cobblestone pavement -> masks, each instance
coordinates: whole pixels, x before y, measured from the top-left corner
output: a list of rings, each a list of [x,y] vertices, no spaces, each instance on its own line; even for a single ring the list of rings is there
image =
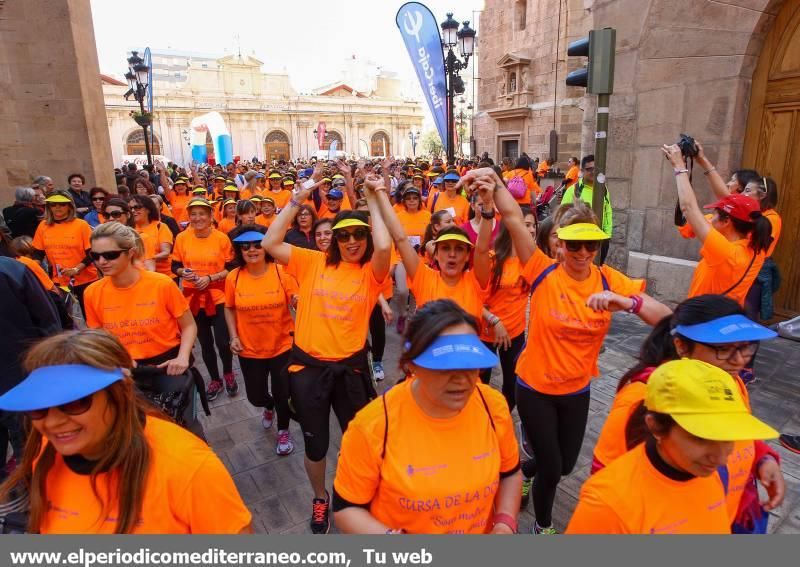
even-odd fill
[[[297,448],[291,456],[280,457],[275,454],[276,429],[265,431],[261,425],[261,410],[250,405],[246,398],[238,364],[234,362],[241,393],[232,399],[223,394],[212,403],[212,416],[201,418],[208,441],[229,469],[244,500],[253,513],[255,532],[260,533],[308,533],[312,496],[304,470],[302,436],[298,425],[292,421],[290,429]],[[632,365],[648,327],[632,316],[616,315],[599,362],[601,377],[593,383],[588,426],[581,453],[573,473],[561,481],[554,505],[554,523],[559,532],[563,530],[576,504],[580,487],[589,474],[592,451],[613,397],[619,377]],[[800,345],[783,338],[762,345],[756,364],[758,381],[751,386],[751,402],[754,413],[782,432],[800,433],[800,387],[796,384],[800,376]],[[787,486],[785,503],[771,515],[770,531],[781,533],[800,533],[800,456],[785,450],[773,441],[781,455]],[[396,363],[400,346],[400,337],[391,327],[387,332],[387,345],[384,360],[387,378],[382,384],[383,389],[394,383],[400,376]],[[331,419],[331,447],[328,454],[328,485],[332,483],[341,436],[337,423]],[[520,533],[529,533],[533,522],[531,504],[519,519]],[[500,377],[496,370],[491,381],[498,387]],[[199,348],[194,355],[200,361]]]

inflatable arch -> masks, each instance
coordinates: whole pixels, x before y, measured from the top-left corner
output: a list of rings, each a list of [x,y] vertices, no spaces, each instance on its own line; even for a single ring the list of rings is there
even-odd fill
[[[210,135],[213,144],[216,162],[223,165],[233,161],[232,139],[221,115],[217,112],[210,112],[192,120],[190,124],[191,134],[191,154],[194,161],[200,163],[207,163],[206,132]]]

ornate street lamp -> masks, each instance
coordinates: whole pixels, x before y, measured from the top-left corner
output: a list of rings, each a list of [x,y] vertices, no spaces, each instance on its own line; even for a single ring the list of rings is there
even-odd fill
[[[409,131],[408,136],[411,142],[412,146],[412,151],[413,157],[416,157],[416,148],[417,142],[420,136],[420,132],[419,131],[413,132],[414,131]]]
[[[460,30],[458,22],[453,18],[453,13],[447,13],[447,19],[440,24],[442,31],[442,48],[446,50],[445,61],[445,68],[447,80],[447,114],[448,118],[447,131],[448,139],[445,143],[447,150],[447,162],[453,162],[455,153],[454,97],[465,93],[464,82],[459,73],[467,68],[469,60],[474,54],[474,49],[477,32],[469,26],[469,21],[464,21]],[[457,47],[461,58],[453,50]]]
[[[124,75],[130,88],[123,96],[127,101],[131,95],[139,103],[140,111],[138,115],[134,113],[133,118],[143,128],[145,146],[149,168],[152,172],[153,163],[148,130],[152,123],[152,115],[145,111],[144,103],[149,85],[149,75],[150,67],[146,65],[143,59],[138,56],[138,51],[132,51],[131,55],[127,60],[129,71]]]

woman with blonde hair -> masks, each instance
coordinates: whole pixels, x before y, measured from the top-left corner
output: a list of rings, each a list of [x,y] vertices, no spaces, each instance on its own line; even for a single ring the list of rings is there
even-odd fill
[[[16,486],[26,486],[31,501],[27,531],[35,533],[178,533],[251,533],[251,517],[224,465],[207,445],[190,433],[162,418],[138,396],[131,375],[133,360],[121,343],[112,335],[100,329],[61,333],[37,343],[26,355],[24,364],[28,377],[0,398],[0,409],[23,412],[31,429],[20,465],[0,490],[3,501]]]

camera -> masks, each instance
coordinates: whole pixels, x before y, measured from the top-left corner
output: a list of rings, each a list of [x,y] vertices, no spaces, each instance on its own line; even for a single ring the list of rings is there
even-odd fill
[[[678,147],[679,147],[684,158],[693,158],[698,155],[699,151],[694,138],[688,135],[684,134],[680,134],[680,137],[677,143]]]

